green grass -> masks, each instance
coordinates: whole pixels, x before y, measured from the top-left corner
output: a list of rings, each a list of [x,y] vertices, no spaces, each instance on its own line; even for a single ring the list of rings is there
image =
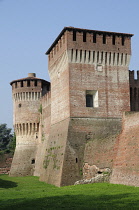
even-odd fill
[[[76,209],[78,210],[101,209],[111,209],[109,210],[117,209],[121,209],[125,210],[130,209],[139,209],[139,188],[121,185],[115,185],[107,183],[103,183],[82,185],[71,186],[63,187],[59,188],[52,185],[47,184],[43,182],[39,182],[38,177],[9,177],[6,175],[0,175],[0,209],[14,210],[18,209],[19,210],[43,210],[41,209],[50,210],[63,210],[61,209],[72,210]]]

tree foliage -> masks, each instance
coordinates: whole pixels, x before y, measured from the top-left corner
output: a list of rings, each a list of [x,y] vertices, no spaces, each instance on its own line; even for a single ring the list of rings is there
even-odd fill
[[[0,151],[7,151],[11,152],[9,151],[14,151],[15,147],[15,143],[16,139],[15,135],[12,134],[12,130],[11,128],[7,128],[7,124],[0,124]]]

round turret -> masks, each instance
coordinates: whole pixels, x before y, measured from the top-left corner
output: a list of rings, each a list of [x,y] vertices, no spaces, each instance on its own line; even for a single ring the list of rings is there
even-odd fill
[[[48,92],[50,88],[50,83],[45,80],[36,77],[35,73],[30,73],[29,72],[28,77],[12,81],[10,84],[12,86],[13,104],[13,120],[14,128],[16,136],[16,148],[14,157],[10,173],[10,175],[14,176],[17,175],[17,176],[21,175],[23,176],[28,175],[32,175],[35,162],[36,147],[38,143],[39,126],[40,118],[40,111],[39,113],[40,105],[40,98]],[[25,168],[22,168],[24,164]]]

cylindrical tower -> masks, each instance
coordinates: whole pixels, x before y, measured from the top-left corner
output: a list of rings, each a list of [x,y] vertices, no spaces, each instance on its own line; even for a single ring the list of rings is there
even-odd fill
[[[38,143],[39,127],[40,115],[41,109],[40,100],[41,96],[46,94],[49,90],[50,86],[50,83],[45,80],[37,78],[36,77],[35,73],[30,73],[29,72],[28,77],[12,81],[10,84],[12,86],[13,104],[13,118],[14,128],[16,136],[16,147],[14,156],[11,169],[10,172],[10,176],[22,176],[33,175],[35,164],[36,152]]]

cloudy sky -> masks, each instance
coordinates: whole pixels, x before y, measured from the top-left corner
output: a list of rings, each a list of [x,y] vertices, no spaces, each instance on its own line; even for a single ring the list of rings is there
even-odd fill
[[[132,56],[130,65],[130,69],[139,70],[139,27],[138,23],[139,19],[139,0],[134,0],[130,1],[124,0],[80,0],[0,0],[0,74],[1,72],[0,81],[0,123],[6,123],[12,129],[12,99],[11,88],[9,84],[12,80],[26,77],[28,73],[33,72],[37,73],[37,77],[45,79],[49,81],[47,62],[47,57],[45,53],[64,26],[70,26],[89,29],[109,31],[128,33],[132,33],[135,35],[132,39]]]

